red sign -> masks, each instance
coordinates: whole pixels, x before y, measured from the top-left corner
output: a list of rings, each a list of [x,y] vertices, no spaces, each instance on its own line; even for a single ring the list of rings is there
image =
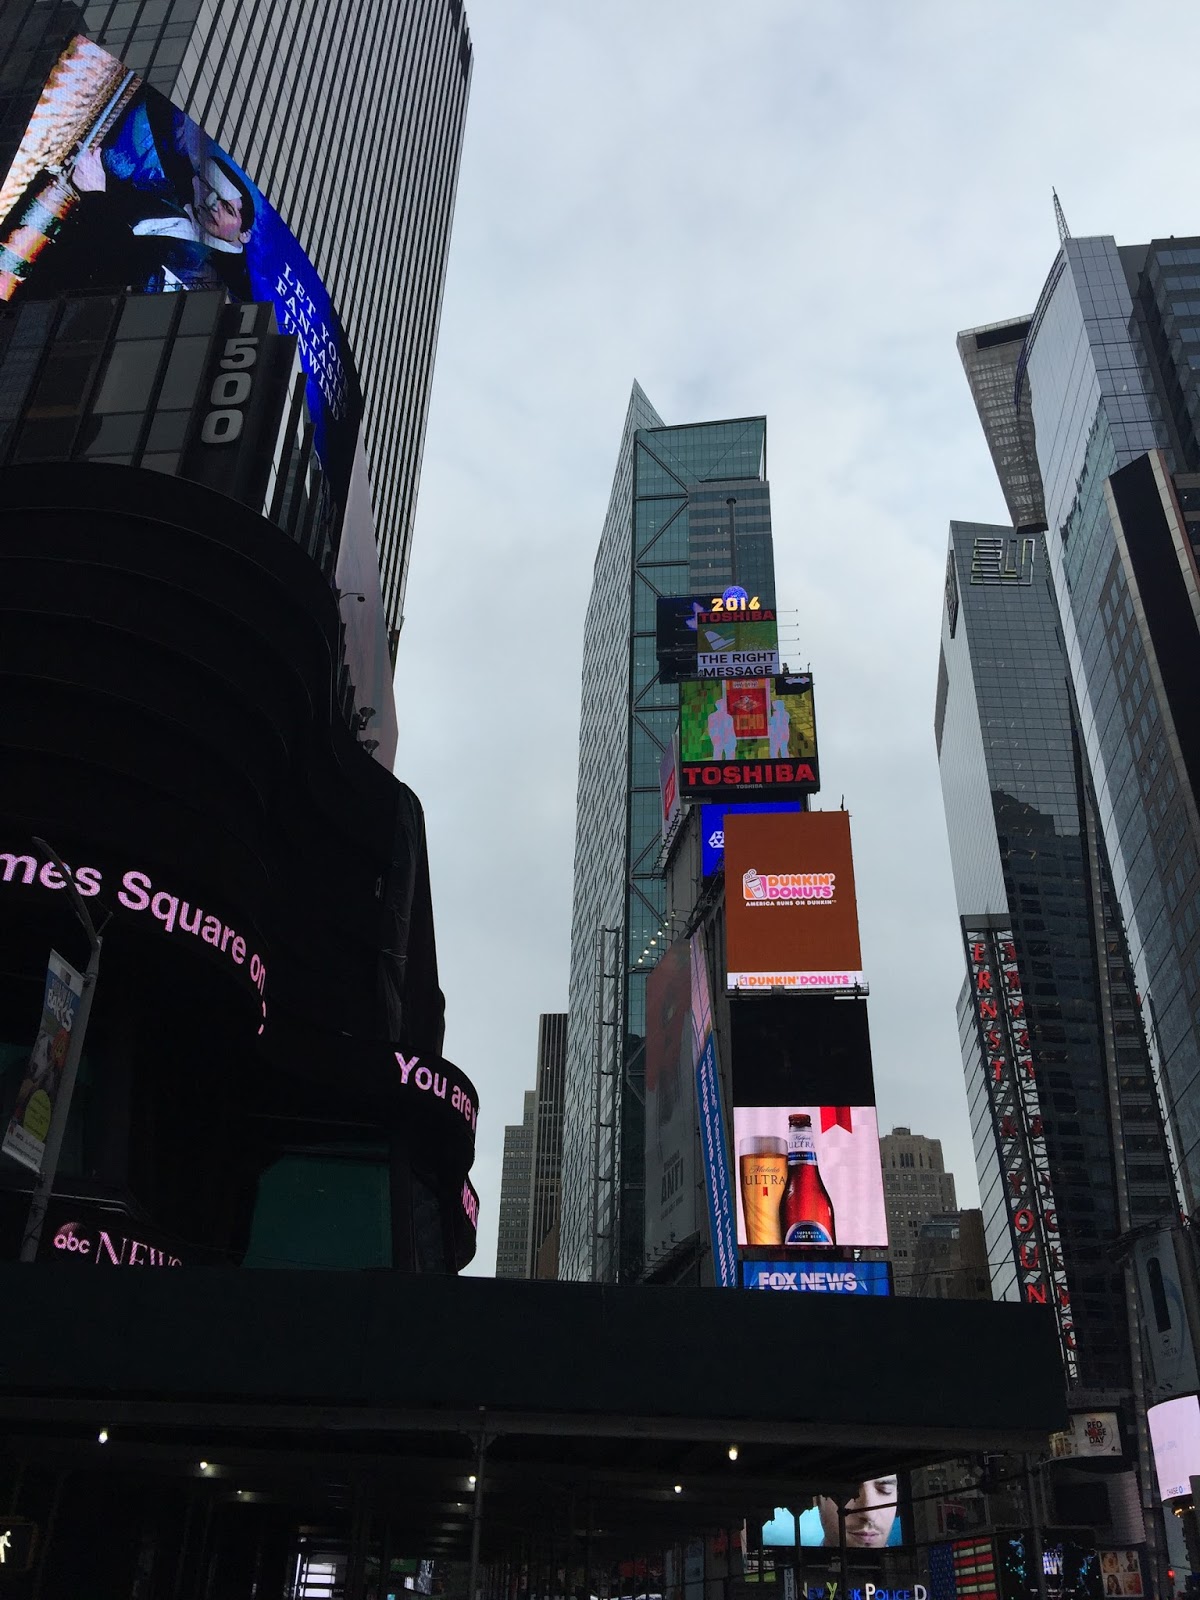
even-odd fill
[[[1069,1285],[1066,1273],[1015,944],[1010,930],[967,932],[967,952],[990,1105],[1004,1169],[1014,1255],[1024,1298],[1030,1303],[1051,1305],[1056,1313],[1066,1374],[1073,1379],[1078,1370]]]

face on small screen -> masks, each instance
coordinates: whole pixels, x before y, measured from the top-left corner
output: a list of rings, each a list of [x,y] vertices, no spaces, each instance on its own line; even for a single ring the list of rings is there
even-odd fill
[[[859,1484],[856,1494],[847,1504],[845,1510],[845,1545],[849,1548],[883,1548],[891,1539],[897,1516],[897,1478],[893,1475],[885,1475]],[[826,1546],[839,1545],[839,1516],[836,1499],[819,1495],[817,1502]]]
[[[900,1545],[903,1538],[902,1527],[898,1514],[898,1480],[894,1473],[885,1473],[859,1484],[845,1506],[845,1548],[876,1549]],[[813,1505],[796,1516],[787,1508],[776,1508],[774,1517],[762,1530],[764,1546],[794,1546],[798,1525],[801,1546],[838,1548],[840,1535],[838,1501],[832,1495],[817,1495]]]

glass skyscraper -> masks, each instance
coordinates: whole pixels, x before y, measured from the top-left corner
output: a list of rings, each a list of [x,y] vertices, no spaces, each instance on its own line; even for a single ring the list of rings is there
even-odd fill
[[[390,7],[369,0],[194,0],[10,0],[0,16],[0,170],[6,170],[52,64],[73,34],[84,32],[176,102],[243,165],[308,251],[342,319],[358,366],[365,398],[365,436],[371,466],[382,584],[393,653],[400,624],[471,67],[470,40],[461,0],[408,0]]]
[[[1045,553],[1078,721],[1082,759],[1095,795],[1099,826],[1112,868],[1114,890],[1129,941],[1136,992],[1169,1118],[1186,1206],[1194,1210],[1200,1190],[1200,817],[1196,806],[1197,756],[1193,687],[1200,653],[1195,562],[1200,354],[1200,239],[1175,239],[1122,248],[1110,237],[1064,238],[1032,317],[961,336],[971,346],[968,372],[1015,526],[1046,528]]]
[[[1082,754],[1070,678],[1047,568],[1046,536],[1004,526],[951,523],[935,716],[935,727],[966,973],[958,1004],[958,1019],[993,1296],[1051,1305],[1057,1317],[1071,1404],[1109,1407],[1121,1415],[1141,1485],[1127,1472],[1108,1481],[1108,1500],[1088,1515],[1113,1538],[1143,1539],[1142,1518],[1130,1508],[1153,1504],[1145,1415],[1146,1393],[1130,1241],[1136,1230],[1167,1223],[1178,1210],[1167,1141],[1137,997],[1122,916]],[[1055,1479],[1056,1493],[1070,1498],[1072,1483]]]
[[[1106,855],[1081,766],[1066,663],[1047,577],[1044,536],[1001,527],[952,522],[935,723],[956,893],[966,944],[971,933],[999,931],[1011,942],[1020,979],[1023,1029],[1007,1030],[1002,1018],[981,1017],[969,948],[960,1007],[960,1030],[991,1272],[996,1298],[1022,1298],[1039,1279],[1030,1240],[1047,1247],[1014,1211],[1012,1168],[996,1086],[996,1059],[1026,1040],[1036,1089],[1037,1136],[1044,1141],[1048,1177],[1031,1174],[1030,1217],[1053,1205],[1064,1267],[1071,1348],[1080,1383],[1127,1390],[1131,1381],[1126,1285],[1110,1251],[1129,1228],[1170,1216],[1175,1205],[1166,1145]]]
[[[659,766],[679,723],[678,687],[659,683],[655,646],[656,598],[717,593],[734,580],[773,606],[775,600],[765,417],[666,427],[635,382],[627,413],[610,501],[597,555],[584,639],[559,1255],[559,1277],[596,1281],[633,1280],[641,1274],[644,1248],[644,1099],[645,971],[637,962],[652,940],[662,940],[665,919]]]

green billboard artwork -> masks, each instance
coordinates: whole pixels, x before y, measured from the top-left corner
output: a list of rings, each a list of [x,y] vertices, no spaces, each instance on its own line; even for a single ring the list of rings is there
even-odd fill
[[[680,684],[681,758],[683,762],[787,758],[811,761],[816,757],[815,719],[811,675],[790,677],[701,679]]]

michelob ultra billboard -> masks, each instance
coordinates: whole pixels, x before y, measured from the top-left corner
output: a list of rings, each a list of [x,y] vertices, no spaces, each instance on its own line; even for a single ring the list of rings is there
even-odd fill
[[[864,986],[848,814],[842,811],[773,815],[740,814],[732,811],[725,818],[725,868],[727,931],[727,981],[729,989],[818,991],[851,989]]]
[[[886,1248],[888,1239],[875,1106],[811,1105],[734,1106],[734,1137],[739,1173],[737,1215],[739,1245],[750,1251],[810,1253],[847,1248]]]

